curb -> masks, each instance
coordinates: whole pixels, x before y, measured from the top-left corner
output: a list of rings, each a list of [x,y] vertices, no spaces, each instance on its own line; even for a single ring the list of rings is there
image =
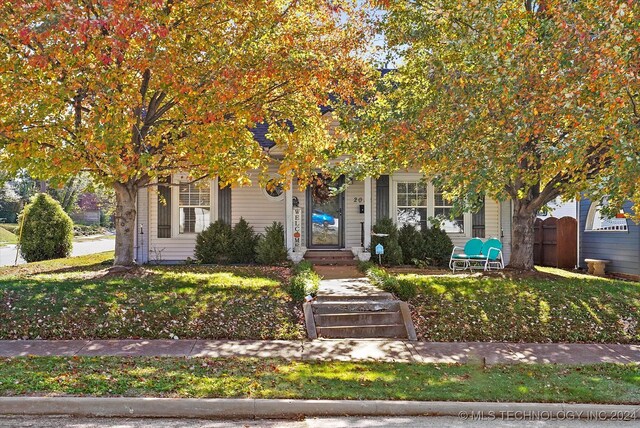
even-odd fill
[[[210,399],[136,398],[116,397],[112,398],[90,397],[0,397],[0,415],[67,415],[91,417],[125,417],[210,418],[291,418],[303,416],[453,416],[463,419],[501,418],[545,420],[553,418],[561,419],[620,420],[640,420],[640,405],[563,404],[557,403],[513,403],[420,401],[350,400],[300,400],[278,399]]]

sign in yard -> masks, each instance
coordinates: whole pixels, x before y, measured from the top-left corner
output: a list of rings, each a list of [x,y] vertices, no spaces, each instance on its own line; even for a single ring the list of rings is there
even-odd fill
[[[293,228],[294,248],[298,248],[302,247],[302,207],[293,207]]]

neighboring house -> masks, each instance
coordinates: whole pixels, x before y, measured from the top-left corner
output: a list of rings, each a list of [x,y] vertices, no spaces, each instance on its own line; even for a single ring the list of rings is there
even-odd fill
[[[625,218],[623,214],[633,214],[632,202],[626,202],[623,206],[622,212],[614,218],[608,218],[600,213],[601,202],[584,199],[579,202],[578,210],[579,218],[578,232],[579,236],[579,267],[586,267],[585,258],[611,260],[606,268],[607,272],[636,276],[640,276],[640,226]]]
[[[77,209],[70,215],[74,222],[80,224],[91,225],[100,224],[101,211],[99,199],[94,193],[83,193],[78,196]]]
[[[276,220],[285,226],[286,244],[290,254],[311,249],[351,250],[357,252],[370,246],[372,227],[379,218],[390,217],[399,225],[410,223],[420,227],[427,227],[427,218],[439,215],[448,217],[451,207],[433,185],[423,183],[421,174],[414,171],[406,171],[350,183],[345,191],[322,203],[315,202],[310,189],[301,192],[296,183],[291,183],[288,191],[275,187],[267,190],[255,180],[251,186],[219,189],[217,179],[189,184],[186,175],[176,174],[171,177],[172,186],[152,186],[139,191],[136,254],[137,262],[175,262],[193,258],[197,233],[202,231],[211,223],[220,219],[234,226],[242,216],[259,234]],[[471,237],[497,237],[503,240],[505,261],[508,261],[511,250],[511,204],[487,199],[483,208],[476,214],[467,213],[452,221],[447,221],[444,225],[454,244],[462,246]],[[266,126],[255,129],[256,140],[275,157],[279,154],[278,148],[266,138]],[[331,126],[336,126],[336,121],[330,119]],[[273,172],[275,178],[277,168],[274,163]]]
[[[574,200],[563,202],[561,198],[559,197],[553,201],[548,204],[549,211],[545,213],[539,213],[537,217],[543,219],[554,217],[558,218],[567,217],[576,218],[576,201]]]

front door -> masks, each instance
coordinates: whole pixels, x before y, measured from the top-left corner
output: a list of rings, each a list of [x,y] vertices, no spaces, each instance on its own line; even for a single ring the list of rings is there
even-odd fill
[[[344,192],[329,197],[323,201],[319,201],[314,198],[312,189],[307,189],[307,205],[309,208],[307,211],[308,248],[327,249],[336,249],[343,248],[344,244]],[[329,183],[330,188],[337,187],[337,184]]]

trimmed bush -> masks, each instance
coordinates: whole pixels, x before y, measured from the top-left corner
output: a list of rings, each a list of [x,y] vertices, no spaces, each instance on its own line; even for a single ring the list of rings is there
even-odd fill
[[[196,239],[195,256],[200,263],[209,264],[224,264],[230,261],[229,255],[232,243],[232,227],[221,220],[218,220],[212,224],[205,230],[198,234]]]
[[[421,232],[412,225],[407,224],[401,227],[398,234],[398,242],[403,254],[403,261],[405,265],[413,264],[418,260],[422,260],[424,257],[424,240]]]
[[[377,266],[373,266],[368,269],[366,273],[371,283],[375,286],[393,294],[403,301],[409,300],[417,295],[417,287],[415,283],[405,280],[399,280],[394,276],[387,273],[383,268]]]
[[[22,231],[18,230],[16,235],[21,236],[20,247],[21,256],[28,262],[32,262],[67,257],[71,254],[73,234],[73,223],[70,217],[62,208],[59,203],[48,195],[42,193],[35,196],[22,212],[19,219]]]
[[[302,261],[293,268],[294,275],[291,279],[287,291],[294,301],[303,301],[307,295],[316,296],[320,283],[320,276],[314,271],[311,263],[307,261]]]
[[[232,234],[231,257],[232,262],[246,264],[254,262],[256,257],[256,247],[258,240],[253,228],[241,217],[238,223],[233,227]]]
[[[287,260],[287,252],[284,239],[284,226],[279,222],[274,222],[272,225],[265,228],[265,236],[261,237],[260,238],[256,247],[256,258],[258,263],[266,265],[273,265],[282,263]]]
[[[446,266],[450,258],[453,247],[453,244],[448,234],[435,223],[432,227],[422,231],[424,243],[424,259],[432,266]]]
[[[390,218],[384,218],[378,220],[373,229],[375,233],[387,234],[387,237],[372,236],[371,248],[372,260],[378,262],[378,257],[375,253],[375,248],[378,243],[382,244],[384,248],[384,253],[381,259],[383,265],[389,265],[391,266],[403,264],[403,253],[398,241],[398,230],[396,226]]]

